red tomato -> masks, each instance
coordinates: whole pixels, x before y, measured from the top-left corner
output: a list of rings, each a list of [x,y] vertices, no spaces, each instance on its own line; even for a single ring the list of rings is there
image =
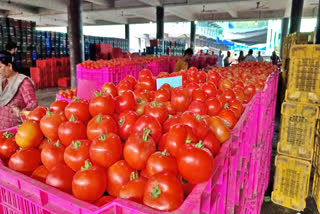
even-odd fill
[[[34,121],[26,121],[19,127],[15,136],[15,140],[18,146],[24,148],[33,147],[37,147],[41,142],[43,138],[43,135],[41,131],[39,123],[38,123]]]
[[[117,89],[117,94],[119,95],[123,93],[124,91],[133,90],[131,83],[125,80],[123,80],[118,84]]]
[[[115,102],[116,110],[119,114],[120,113],[130,110],[133,110],[133,112],[136,108],[136,98],[133,92],[131,91],[125,91],[119,96],[115,98]]]
[[[174,109],[178,112],[183,112],[187,109],[190,104],[192,99],[187,89],[183,89],[182,87],[177,87],[172,90],[171,97],[171,102]]]
[[[230,102],[234,100],[235,99],[235,95],[232,89],[224,89],[223,91],[223,95],[228,102]]]
[[[158,142],[160,138],[162,133],[162,129],[161,125],[157,119],[151,116],[147,115],[143,115],[137,120],[132,131],[132,133],[143,132],[145,128],[147,128],[151,130],[151,135],[155,142]]]
[[[109,167],[116,162],[120,160],[122,153],[122,144],[119,136],[115,134],[111,133],[107,134],[108,135],[101,134],[100,137],[93,140],[89,150],[90,158],[94,164],[107,168]]]
[[[218,114],[222,109],[222,105],[218,98],[214,97],[212,97],[206,100],[206,104],[208,107],[208,115],[213,116]]]
[[[207,105],[203,102],[198,100],[195,100],[189,105],[188,110],[189,111],[190,111],[196,114],[202,115],[206,115],[208,110],[208,109]]]
[[[41,122],[39,121],[46,115],[47,109],[46,107],[39,106],[36,108],[28,114],[27,119],[29,120],[33,120],[37,122]]]
[[[144,113],[144,109],[145,107],[148,103],[147,99],[139,98],[137,98],[136,105],[136,110],[135,110],[138,115],[142,115]]]
[[[186,198],[192,191],[195,185],[196,184],[193,184],[187,181],[183,178],[180,176],[181,177],[181,181],[184,192],[184,197]]]
[[[187,91],[188,89],[189,95],[192,95],[193,91],[200,88],[199,84],[195,83],[189,83],[186,87]]]
[[[233,129],[233,128],[235,125],[237,121],[237,120],[234,114],[231,110],[227,109],[225,109],[221,111],[218,115],[224,122],[229,129]]]
[[[128,139],[125,144],[123,151],[123,155],[125,160],[131,168],[139,170],[145,168],[148,159],[150,155],[156,151],[156,144],[153,139],[153,138],[149,136],[151,131],[150,129],[145,128],[143,132],[141,132],[133,133]]]
[[[212,131],[219,141],[221,143],[222,143],[229,139],[230,135],[230,131],[229,130],[224,124],[222,120],[218,117],[214,117],[216,116],[212,117],[209,117],[207,120],[208,125],[210,130]]]
[[[131,85],[133,87],[136,85],[137,81],[134,76],[131,75],[127,75],[124,80],[127,80]]]
[[[166,150],[162,151],[164,152],[159,152],[159,151],[152,154],[149,158],[147,162],[146,169],[149,177],[159,173],[169,171],[176,175],[178,174],[178,170],[177,163],[174,157],[172,157],[168,154]]]
[[[166,133],[162,135],[157,145],[157,150],[160,151],[164,151],[165,149],[166,142],[167,140],[168,133]]]
[[[163,132],[165,133],[169,131],[172,126],[180,122],[180,117],[176,116],[169,116],[169,117],[163,124]]]
[[[112,96],[108,93],[101,94],[101,93],[96,92],[95,95],[95,97],[90,100],[89,107],[89,111],[92,117],[93,117],[99,114],[110,115],[114,112],[115,108],[115,103]]]
[[[132,129],[133,129],[136,122],[139,117],[136,112],[132,111],[128,111],[121,113],[121,114],[118,121],[119,131],[119,136],[120,136],[122,140],[126,140],[130,136]]]
[[[209,71],[208,74],[208,80],[206,81],[211,82],[213,83],[217,86],[221,78],[220,74],[215,71]]]
[[[167,83],[164,84],[159,88],[163,88],[166,89],[170,94],[172,90],[172,87]]]
[[[92,166],[91,162],[86,160],[85,165],[85,166],[81,168],[81,171],[79,171],[73,176],[72,185],[72,192],[75,197],[80,199],[81,200],[85,201],[90,202],[96,201],[98,199],[102,196],[106,189],[106,185],[107,181],[105,170],[101,167],[97,166]]]
[[[245,91],[244,96],[243,104],[244,103],[245,104],[249,103],[253,96],[251,93]]]
[[[46,179],[46,184],[47,184],[54,187],[59,189],[65,192],[70,193],[72,192],[72,181],[73,177],[75,174],[72,169],[67,166],[64,164],[59,164],[51,170],[50,170],[48,175]]]
[[[151,91],[156,89],[156,87],[155,80],[151,77],[139,77],[139,80],[137,86],[139,83],[139,87],[143,89],[149,90]]]
[[[113,133],[117,134],[118,132],[117,124],[113,118],[107,115],[103,115],[99,114],[90,120],[87,126],[87,136],[90,141],[91,139],[91,141],[100,136],[100,134],[104,134]]]
[[[67,105],[64,112],[65,112],[65,115],[68,120],[70,119],[72,115],[79,120],[85,123],[90,119],[89,107],[89,103],[88,102],[84,100],[74,99],[72,102]]]
[[[252,84],[250,84],[246,86],[244,90],[248,92],[252,95],[254,95],[256,92],[256,87]]]
[[[58,141],[54,142],[51,142],[46,145],[41,152],[41,160],[44,166],[49,170],[50,170],[59,164],[64,163],[64,156],[65,146],[61,145],[61,144],[58,139]]]
[[[235,94],[236,99],[240,101],[242,103],[244,103],[245,95],[243,91],[243,89],[237,88],[233,89],[233,90]]]
[[[207,74],[203,71],[199,71],[197,75],[198,83],[205,83],[207,79]]]
[[[118,95],[116,86],[111,82],[108,82],[106,83],[102,86],[101,91],[105,93],[107,92],[108,93],[114,97],[116,97]]]
[[[142,203],[143,199],[145,186],[147,182],[147,179],[143,177],[137,177],[136,173],[134,172],[132,172],[130,180],[126,185],[122,186],[122,187],[119,193],[120,198],[122,198],[126,199],[140,203]]]
[[[176,111],[173,107],[172,103],[170,102],[166,102],[163,104],[165,104],[168,110],[168,114],[172,115],[176,115]]]
[[[147,115],[151,116],[155,118],[162,124],[168,117],[168,110],[165,104],[159,103],[156,100],[152,102],[145,106],[144,113],[146,115]]]
[[[203,90],[203,89],[199,88],[194,90],[193,89],[192,96],[193,101],[196,100],[200,101],[205,102],[208,97],[207,93]]]
[[[214,168],[214,161],[213,157],[209,151],[203,148],[203,144],[201,142],[196,145],[189,144],[185,144],[181,149],[181,151],[178,156],[177,160],[179,171],[183,177],[184,178],[188,181],[194,184],[200,183],[205,181],[209,179],[211,176],[213,172]]]
[[[232,107],[228,109],[231,110],[234,114],[237,121],[241,116],[241,114],[240,110],[234,107]]]
[[[26,148],[20,150],[15,153],[10,157],[8,165],[9,167],[10,168],[16,171],[20,172],[24,174],[31,175],[31,174],[36,168],[40,166],[41,162],[40,153],[37,149],[33,148]]]
[[[100,207],[114,200],[116,198],[112,196],[107,195],[109,196],[104,196],[97,200],[94,204],[95,205],[99,207]]]
[[[120,195],[120,191],[122,187],[123,186],[127,184],[130,180],[130,176],[133,171],[134,173],[134,171],[124,160],[120,160],[107,169],[107,190],[109,194],[115,197],[119,197]]]
[[[157,90],[155,94],[155,100],[157,100],[159,102],[165,102],[170,101],[171,96],[170,92],[166,89],[165,88],[161,88]]]
[[[217,93],[217,89],[215,85],[211,83],[207,82],[208,83],[204,83],[201,87],[203,90],[208,96],[208,98],[213,97],[215,97]]]
[[[160,173],[153,176],[149,179],[146,185],[144,194],[143,203],[148,206],[159,210],[166,211],[171,211],[177,209],[182,203],[184,198],[184,194],[181,182],[180,182],[176,176],[170,172],[163,172],[165,173]]]
[[[41,130],[45,137],[46,137],[51,140],[55,141],[55,140],[59,139],[58,131],[59,127],[62,123],[66,121],[66,119],[62,113],[60,112],[58,112],[52,113],[48,111],[46,116],[43,117],[40,122],[40,126]]]
[[[232,81],[231,81],[228,79],[221,79],[219,83],[219,89],[221,90],[229,88],[232,88],[233,86]]]
[[[230,108],[234,108],[239,110],[241,114],[244,110],[242,103],[238,100],[236,99],[232,101],[229,106]]]
[[[210,130],[207,135],[205,139],[204,138],[203,143],[204,147],[208,149],[212,154],[212,155],[216,156],[219,152],[220,148],[220,143],[212,131]]]
[[[68,146],[75,140],[80,140],[85,139],[87,138],[86,131],[86,126],[80,121],[76,121],[73,115],[72,115],[69,121],[65,122],[64,122],[59,126],[58,131],[58,135],[61,142],[64,146]]]
[[[49,173],[49,171],[44,165],[40,165],[42,166],[37,167],[33,172],[31,176],[31,178],[32,178],[44,183],[46,182],[46,179]]]
[[[5,132],[4,135],[4,139],[1,140],[0,145],[0,158],[3,159],[9,159],[19,148],[15,141],[14,135],[13,133]]]
[[[233,82],[233,87],[235,88],[240,87],[242,90],[244,87],[244,85],[242,81],[241,80],[237,80]]]
[[[51,142],[51,140],[46,138],[44,138],[38,147],[38,150],[41,152],[46,145],[50,142]]]
[[[79,141],[74,141],[65,149],[64,156],[64,161],[68,167],[75,171],[79,171],[81,168],[81,167],[85,165],[85,162],[88,158],[89,160],[89,150],[91,142],[92,141],[86,140],[77,140]]]
[[[150,70],[148,69],[142,69],[139,74],[139,79],[142,78],[148,77],[152,77],[152,74]]]
[[[60,100],[53,102],[50,106],[50,111],[53,112],[64,112],[66,106],[69,104],[68,101],[64,100]]]
[[[208,130],[208,126],[206,122],[199,114],[195,114],[189,111],[182,113],[180,120],[180,123],[185,124],[191,127],[194,134],[196,135],[199,140],[203,140],[207,134]]]

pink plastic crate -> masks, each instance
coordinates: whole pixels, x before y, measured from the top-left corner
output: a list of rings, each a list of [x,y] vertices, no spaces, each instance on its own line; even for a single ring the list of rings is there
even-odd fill
[[[59,100],[65,100],[69,102],[71,102],[71,99],[64,98],[62,95],[58,94],[56,94],[56,99]]]

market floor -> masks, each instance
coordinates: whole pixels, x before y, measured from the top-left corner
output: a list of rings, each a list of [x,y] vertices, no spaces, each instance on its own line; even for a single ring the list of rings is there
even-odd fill
[[[317,210],[314,200],[311,195],[312,183],[312,179],[310,182],[309,192],[309,196],[307,199],[307,207],[303,212],[299,212],[279,206],[271,202],[264,202],[261,209],[261,214],[295,214],[299,213],[304,214],[316,214],[320,213]],[[273,180],[275,168],[274,165],[275,156],[277,151],[277,144],[279,136],[279,127],[280,117],[278,114],[277,117],[276,123],[274,129],[273,147],[272,160],[272,166],[270,174],[270,179],[269,186],[265,194],[265,196],[271,196],[271,194],[273,186]],[[39,105],[49,107],[51,103],[55,100],[55,96],[56,94],[59,90],[59,88],[48,88],[50,89],[45,89],[37,90],[36,94],[38,99]]]

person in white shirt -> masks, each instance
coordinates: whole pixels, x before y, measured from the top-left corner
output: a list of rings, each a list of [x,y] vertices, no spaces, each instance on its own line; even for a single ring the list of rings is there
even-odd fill
[[[261,53],[262,52],[258,51],[258,55],[257,60],[259,62],[263,62],[264,61],[262,55],[261,57]]]
[[[218,57],[218,67],[222,67],[222,63],[224,55],[222,55],[222,51],[220,49]]]
[[[254,50],[250,49],[247,56],[245,57],[245,61],[250,62],[255,62],[256,60],[256,58],[252,56],[253,52],[253,51]]]

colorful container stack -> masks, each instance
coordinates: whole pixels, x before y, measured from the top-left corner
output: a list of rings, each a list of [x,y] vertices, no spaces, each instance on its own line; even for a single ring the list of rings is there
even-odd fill
[[[308,194],[309,183],[313,158],[315,169],[315,182],[313,194],[317,199],[319,194],[318,182],[319,174],[319,163],[315,160],[319,160],[319,146],[317,141],[314,153],[314,145],[315,139],[318,139],[316,130],[317,121],[319,116],[320,94],[320,69],[319,65],[320,45],[293,45],[290,50],[290,60],[289,73],[285,101],[282,105],[281,114],[281,120],[280,137],[278,145],[278,153],[275,161],[276,169],[274,181],[274,187],[272,195],[272,201],[277,204],[299,211],[301,211],[305,208],[306,204],[305,200]]]

